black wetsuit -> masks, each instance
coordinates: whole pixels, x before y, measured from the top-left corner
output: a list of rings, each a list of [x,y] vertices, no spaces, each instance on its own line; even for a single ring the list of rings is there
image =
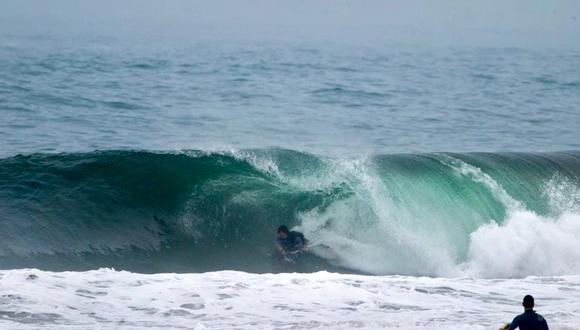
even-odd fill
[[[549,330],[546,320],[542,316],[531,309],[527,309],[523,314],[516,316],[509,327],[509,330],[513,330],[519,327],[520,330]]]
[[[290,231],[286,239],[282,239],[278,238],[277,243],[285,252],[289,253],[294,252],[299,250],[306,244],[306,240],[303,234],[299,232],[294,231]]]

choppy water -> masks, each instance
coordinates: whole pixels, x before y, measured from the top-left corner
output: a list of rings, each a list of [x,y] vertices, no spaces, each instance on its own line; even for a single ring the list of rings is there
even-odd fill
[[[580,52],[568,50],[529,50],[513,48],[446,48],[395,44],[369,45],[180,40],[98,37],[20,36],[1,34],[0,43],[0,270],[0,325],[10,328],[132,328],[257,329],[494,328],[518,312],[521,295],[533,293],[553,329],[572,329],[578,322],[580,258]],[[272,258],[272,230],[282,222],[304,231],[314,244],[310,255],[287,270],[303,274],[265,274],[279,269]]]
[[[445,48],[398,45],[357,46],[324,44],[211,42],[117,39],[113,38],[63,39],[52,37],[22,38],[3,36],[0,43],[0,107],[3,119],[0,125],[0,150],[3,155],[34,152],[89,151],[95,149],[130,148],[163,150],[184,149],[279,147],[325,154],[450,151],[550,151],[575,150],[580,147],[578,128],[580,121],[580,52],[564,50],[531,51],[506,48]]]
[[[0,298],[0,324],[12,329],[49,328],[56,326],[61,329],[93,328],[174,329],[375,329],[387,328],[408,329],[495,329],[521,311],[518,298],[531,291],[543,298],[537,307],[550,322],[550,329],[576,329],[580,303],[579,276],[540,278],[530,278],[523,280],[488,280],[405,277],[374,277],[326,273],[262,275],[234,272],[224,272],[197,274],[165,274],[145,275],[103,270],[80,273],[54,273],[31,270],[0,272],[0,289],[4,293]]]

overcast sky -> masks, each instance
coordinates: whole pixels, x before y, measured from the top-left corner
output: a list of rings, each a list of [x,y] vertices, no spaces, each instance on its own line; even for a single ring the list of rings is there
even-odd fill
[[[42,34],[137,35],[141,34],[172,37],[252,39],[262,41],[274,40],[337,41],[355,41],[377,42],[381,40],[414,43],[455,44],[470,44],[486,46],[547,47],[561,47],[580,48],[580,0],[366,0],[353,1],[307,0],[245,0],[232,1],[158,0],[0,0],[0,34]]]

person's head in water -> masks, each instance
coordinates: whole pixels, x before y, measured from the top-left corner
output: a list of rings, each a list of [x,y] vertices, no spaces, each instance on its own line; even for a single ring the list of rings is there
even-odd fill
[[[283,225],[282,225],[278,227],[277,231],[277,235],[279,239],[286,239],[288,238],[289,230],[287,226]]]
[[[535,308],[534,307],[534,298],[530,295],[526,295],[523,300],[523,306],[526,310]]]

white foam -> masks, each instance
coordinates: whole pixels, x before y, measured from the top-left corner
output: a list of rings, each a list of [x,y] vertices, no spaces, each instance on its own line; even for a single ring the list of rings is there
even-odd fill
[[[520,301],[523,295],[530,293],[535,295],[538,309],[547,319],[552,329],[574,328],[580,320],[576,307],[580,305],[580,276],[541,278],[537,277],[520,280],[490,280],[463,278],[439,278],[388,276],[365,276],[336,274],[324,272],[309,274],[251,274],[239,272],[220,272],[200,274],[162,274],[146,275],[102,269],[93,271],[53,273],[35,270],[20,270],[0,271],[0,327],[8,329],[38,329],[42,328],[77,329],[99,328],[106,329],[178,328],[197,329],[370,329],[386,328],[409,329],[494,329],[521,312]]]
[[[538,275],[553,275],[580,274],[580,214],[566,213],[555,219],[542,217],[528,211],[518,211],[513,213],[503,225],[492,223],[483,226],[471,235],[471,242],[467,267],[467,272],[473,276],[496,277],[523,277],[531,274]]]

